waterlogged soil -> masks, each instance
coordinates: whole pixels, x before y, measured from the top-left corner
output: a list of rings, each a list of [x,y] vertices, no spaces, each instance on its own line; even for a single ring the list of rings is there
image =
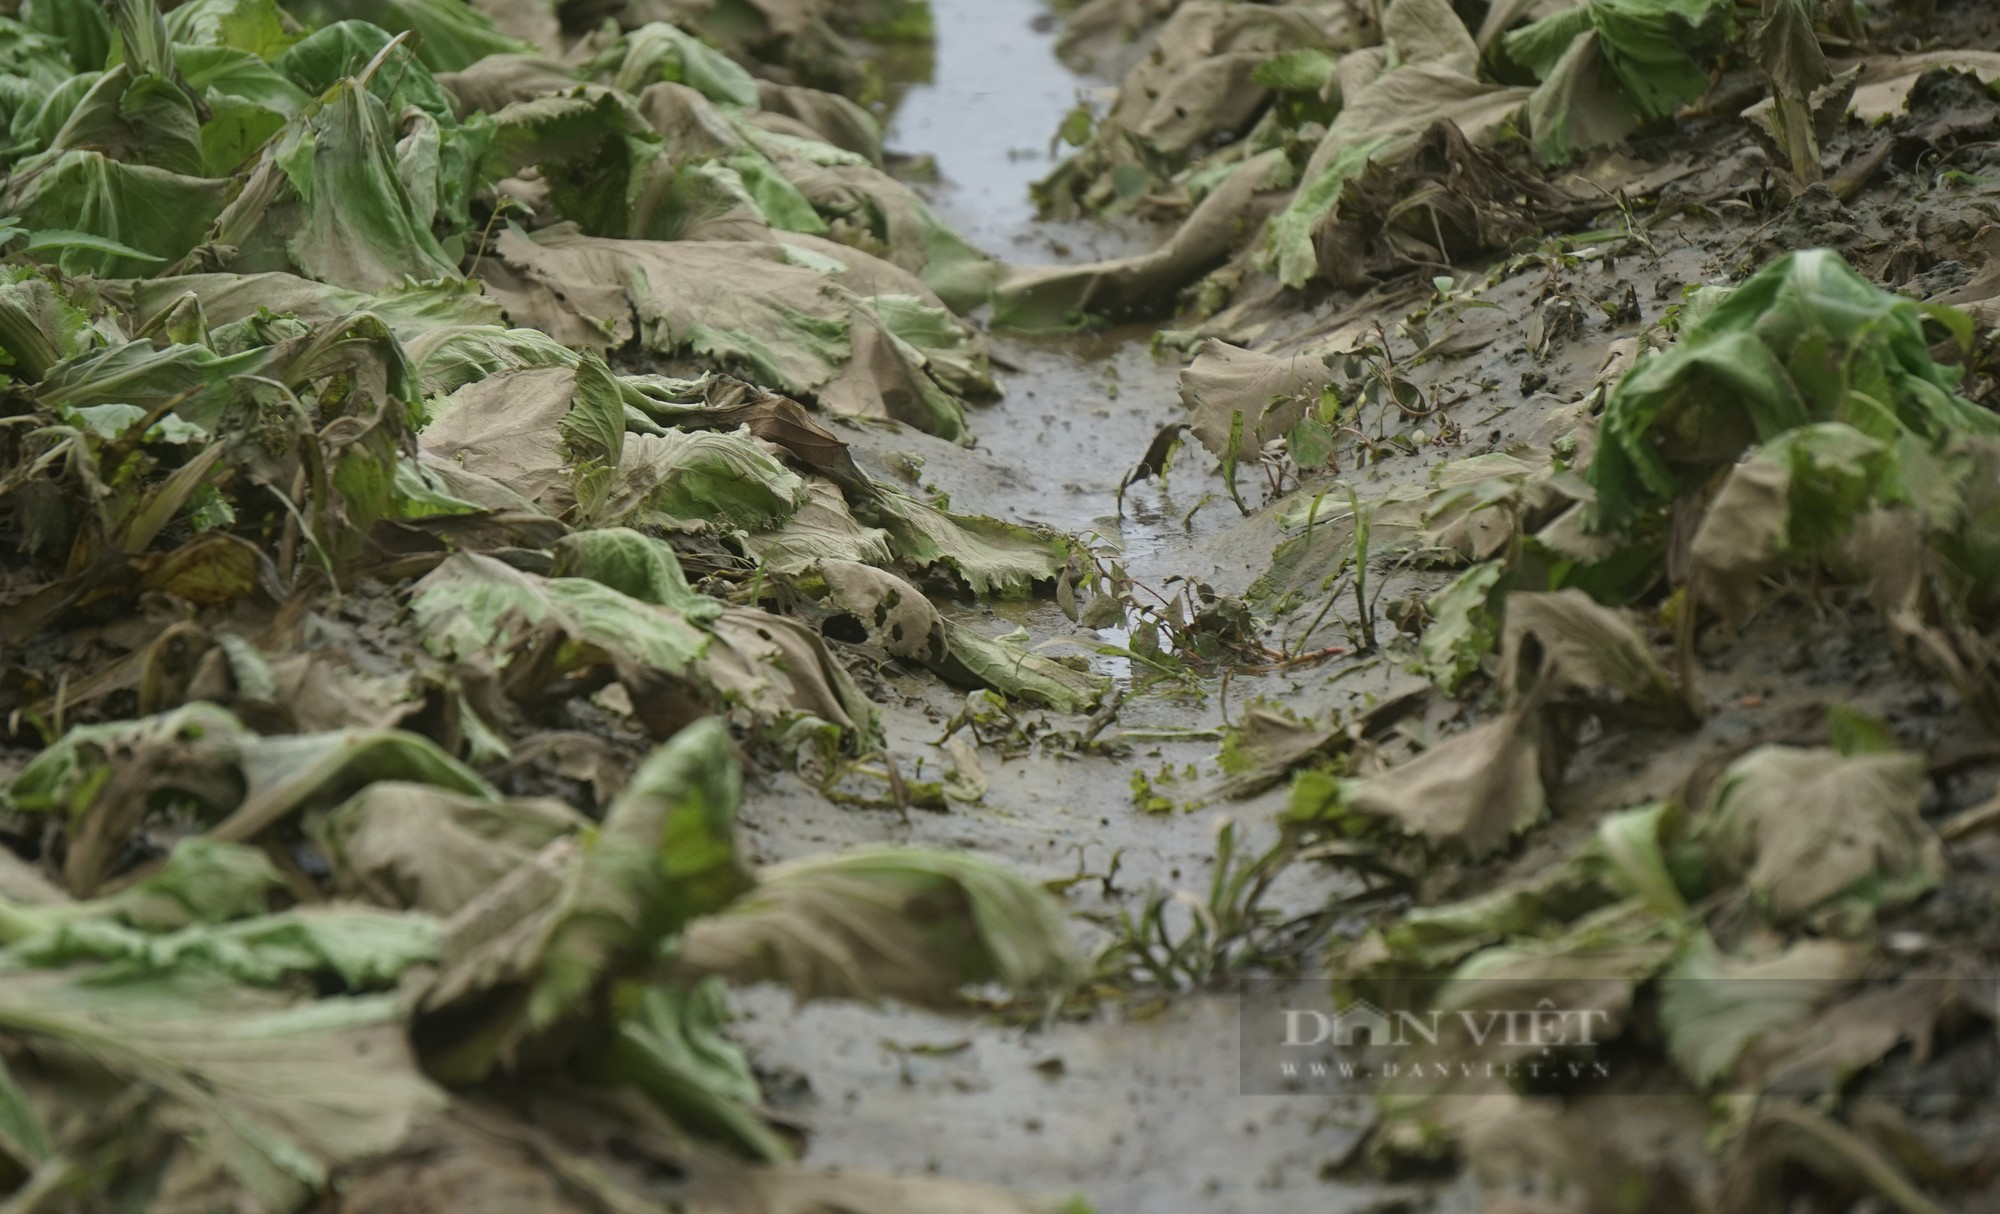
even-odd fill
[[[1226,988],[1107,1000],[1089,1017],[1026,1025],[827,1004],[801,1014],[782,994],[743,994],[736,1032],[764,1070],[773,1103],[808,1132],[808,1160],[992,1181],[1027,1193],[1083,1195],[1098,1210],[1316,1211],[1465,1208],[1474,1200],[1461,1184],[1394,1184],[1353,1165],[1371,1113],[1366,1092],[1240,1095],[1234,998]],[[1552,416],[1586,397],[1619,342],[1645,333],[1696,284],[1733,282],[1790,248],[1832,246],[1873,279],[1922,297],[1963,285],[1985,261],[1984,236],[2000,218],[2000,131],[1961,133],[1945,151],[1900,151],[1845,203],[1823,188],[1774,207],[1765,156],[1734,122],[1694,123],[1631,148],[1653,166],[1662,204],[1642,217],[1607,211],[1602,242],[1576,241],[1566,257],[1453,267],[1486,304],[1430,324],[1432,349],[1407,372],[1437,412],[1377,424],[1342,472],[1364,497],[1419,483],[1437,463],[1552,437]],[[1075,624],[1052,601],[940,604],[992,634],[1023,627],[1045,653],[1081,655],[1117,679],[1127,698],[1094,749],[981,747],[984,800],[944,812],[831,802],[789,773],[760,774],[742,818],[761,860],[868,842],[908,842],[988,853],[1066,887],[1089,944],[1104,941],[1093,918],[1136,906],[1149,890],[1206,890],[1222,823],[1237,821],[1254,849],[1273,839],[1284,786],[1240,802],[1216,797],[1218,730],[1259,699],[1319,721],[1365,707],[1416,682],[1393,661],[1362,652],[1345,604],[1303,637],[1311,612],[1279,618],[1267,642],[1296,652],[1336,645],[1354,651],[1274,673],[1148,684],[1116,650],[1128,637]],[[1233,505],[1215,460],[1190,442],[1162,478],[1119,487],[1161,427],[1186,419],[1176,384],[1185,359],[1140,325],[1066,338],[991,337],[1005,398],[973,414],[969,447],[874,424],[840,428],[871,473],[948,496],[954,507],[1090,535],[1144,586],[1187,577],[1241,595],[1271,566],[1277,494],[1258,468],[1237,471],[1248,514]],[[1430,896],[1464,895],[1546,866],[1608,810],[1666,794],[1691,770],[1719,766],[1760,742],[1824,745],[1827,706],[1846,703],[1887,721],[1902,746],[1950,757],[1926,816],[1934,821],[1986,799],[2000,770],[1989,742],[1950,693],[1897,661],[1868,607],[1830,592],[1808,610],[1773,611],[1736,636],[1709,636],[1695,657],[1697,692],[1710,711],[1699,731],[1585,736],[1552,805],[1551,821],[1507,860],[1431,873]],[[1049,136],[1081,93],[1106,87],[1059,64],[1047,9],[1036,0],[934,0],[938,39],[931,54],[882,61],[894,105],[889,140],[943,218],[1012,264],[1096,261],[1142,249],[1160,236],[1141,223],[1037,222],[1026,187],[1053,166]],[[1432,301],[1432,286],[1408,277],[1370,292],[1255,298],[1210,322],[1207,332],[1276,353],[1326,349],[1371,334],[1398,350],[1399,322]],[[887,671],[877,675],[890,752],[923,762],[904,778],[932,778],[954,760],[936,745],[964,699],[935,680]],[[1946,893],[1908,914],[1908,938],[1937,943],[1990,925],[2000,902],[1976,855]],[[1955,1096],[1950,1065],[1889,1069],[1907,1108],[1946,1108],[1974,1140],[2000,1131],[1992,1098]],[[1352,876],[1300,864],[1270,894],[1278,910],[1325,908],[1356,892]],[[1449,576],[1385,567],[1379,602],[1436,590]],[[1990,15],[1947,11],[1959,45],[1993,49],[2000,35]],[[1147,813],[1134,804],[1135,770],[1172,806]],[[1953,110],[1944,97],[1913,105],[1910,130]],[[1837,136],[1828,163],[1861,153],[1859,132]],[[1435,713],[1411,727],[1421,739],[1449,722]],[[1335,919],[1334,933],[1358,934],[1368,919]]]
[[[1084,1196],[1096,1209],[1341,1210],[1372,1206],[1384,1193],[1319,1179],[1346,1158],[1366,1126],[1367,1098],[1357,1091],[1332,1100],[1239,1096],[1235,997],[1225,989],[1110,1005],[1088,1021],[1014,1027],[905,1010],[822,1004],[798,1011],[780,991],[744,995],[734,1033],[773,1080],[766,1088],[778,1110],[808,1130],[807,1161],[989,1181],[1031,1194]],[[1114,754],[979,753],[989,788],[981,803],[941,813],[835,804],[792,775],[772,771],[746,800],[741,822],[760,861],[873,842],[915,843],[991,854],[1048,880],[1086,876],[1067,889],[1070,907],[1084,917],[1134,905],[1149,889],[1201,889],[1212,871],[1218,825],[1233,818],[1250,831],[1247,846],[1269,846],[1282,789],[1251,801],[1201,806],[1226,708],[1216,681],[1135,692],[1130,660],[1098,651],[1124,644],[1122,633],[1079,627],[1047,599],[939,606],[993,635],[1024,626],[1045,653],[1084,655],[1128,694],[1103,738]],[[1151,325],[1066,337],[989,336],[1005,396],[973,414],[968,448],[902,428],[839,426],[864,468],[883,479],[947,494],[953,508],[1095,536],[1140,582],[1157,587],[1176,574],[1240,595],[1266,567],[1275,529],[1241,519],[1205,452],[1183,450],[1166,484],[1136,485],[1119,505],[1119,484],[1160,428],[1183,416],[1176,385],[1181,358],[1151,351]],[[1052,167],[1050,137],[1081,91],[1101,87],[1058,62],[1047,8],[1036,0],[939,0],[930,62],[885,61],[897,107],[886,129],[892,149],[934,157],[937,179],[921,187],[941,218],[1005,261],[1022,264],[1101,260],[1143,249],[1159,236],[1144,224],[1038,222],[1027,187]],[[929,758],[905,777],[932,779],[952,759],[934,746],[964,695],[924,676],[885,671],[876,691],[891,754]],[[1158,789],[1190,809],[1148,814],[1133,806],[1132,771],[1181,776]],[[1235,679],[1230,699],[1299,694],[1270,680]],[[898,82],[893,75],[929,67],[927,80]],[[1105,936],[1083,923],[1087,945]]]

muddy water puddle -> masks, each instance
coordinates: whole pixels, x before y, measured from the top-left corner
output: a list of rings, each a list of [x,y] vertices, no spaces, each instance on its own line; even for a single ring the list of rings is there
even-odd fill
[[[1319,1180],[1361,1133],[1366,1104],[1361,1098],[1238,1096],[1235,1000],[1225,991],[1103,1009],[1092,1021],[1026,1028],[898,1010],[816,1006],[803,1017],[776,991],[745,996],[738,1035],[775,1076],[767,1091],[810,1132],[809,1159],[990,1181],[1032,1193],[1082,1196],[1096,1209],[1343,1210],[1383,1197]],[[1080,655],[1119,681],[1128,698],[1107,737],[1123,742],[1119,756],[1036,751],[1013,759],[981,747],[984,801],[942,813],[833,804],[791,776],[770,776],[743,812],[752,845],[769,859],[862,842],[908,842],[986,852],[1050,879],[1078,876],[1068,900],[1085,917],[1135,905],[1151,889],[1205,889],[1219,825],[1234,818],[1262,842],[1282,793],[1230,805],[1145,814],[1133,805],[1132,772],[1170,773],[1162,793],[1200,804],[1227,707],[1216,685],[1161,689],[1136,682],[1122,631],[1076,625],[1049,600],[948,607],[992,635],[1023,628],[1044,653]],[[843,433],[871,472],[948,495],[953,507],[1084,534],[1148,587],[1189,576],[1238,593],[1266,566],[1274,531],[1242,520],[1202,451],[1183,449],[1167,482],[1134,486],[1119,505],[1119,483],[1162,425],[1181,420],[1177,357],[1151,351],[1149,326],[1065,338],[992,337],[1005,397],[972,415],[973,444],[962,448],[912,431],[853,426]],[[1090,82],[1057,61],[1048,9],[1036,0],[933,0],[938,40],[930,54],[881,62],[890,90],[889,144],[900,153],[934,156],[939,180],[922,187],[943,219],[1010,263],[1086,260],[1129,253],[1156,238],[1142,226],[1037,223],[1027,186],[1052,166],[1049,135]],[[890,752],[944,765],[937,741],[964,696],[929,679],[893,676],[882,698]],[[1228,698],[1285,697],[1299,690],[1291,679],[1237,678]],[[1087,944],[1103,940],[1101,928],[1079,923]]]

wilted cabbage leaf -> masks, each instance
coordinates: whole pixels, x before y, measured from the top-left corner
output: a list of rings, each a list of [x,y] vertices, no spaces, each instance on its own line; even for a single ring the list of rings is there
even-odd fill
[[[1959,373],[1932,360],[1919,304],[1868,283],[1828,249],[1787,254],[1730,292],[1665,352],[1643,360],[1612,392],[1606,404],[1599,447],[1586,476],[1596,491],[1595,525],[1604,532],[1632,529],[1651,508],[1690,489],[1714,470],[1734,463],[1745,450],[1813,422],[1839,422],[1878,442],[1910,438],[1936,447],[1950,437],[1995,434],[2000,421],[1956,394]]]
[[[662,701],[653,722],[662,736],[709,709],[739,708],[762,727],[802,714],[812,714],[860,738],[872,734],[872,708],[814,636],[782,618],[751,609],[727,607],[704,623],[673,607],[642,601],[588,577],[538,577],[475,553],[453,555],[417,586],[411,604],[416,626],[436,653],[456,657],[486,656],[506,670],[514,696],[532,700],[550,681],[594,667],[609,667],[626,686],[645,718],[653,696]]]
[[[1539,821],[1548,811],[1542,768],[1552,759],[1544,725],[1535,712],[1516,709],[1446,739],[1384,773],[1364,778],[1338,778],[1306,772],[1294,783],[1290,816],[1299,821],[1335,821],[1351,815],[1386,823],[1401,833],[1420,837],[1433,847],[1459,849],[1477,858],[1505,845],[1511,836]]]
[[[1941,844],[1917,812],[1925,778],[1922,758],[1899,752],[1844,755],[1825,749],[1763,746],[1738,759],[1722,776],[1697,827],[1711,840],[1711,862],[1722,880],[1742,879],[1772,921],[1784,925],[1798,923],[1836,898],[1854,897],[1868,907],[1896,905],[1928,889],[1945,871]]]
[[[609,349],[637,336],[644,346],[664,354],[691,353],[720,368],[741,370],[761,384],[795,395],[814,397],[840,411],[894,418],[951,439],[963,433],[962,406],[952,395],[932,372],[924,349],[906,340],[907,322],[892,330],[866,297],[839,284],[844,264],[782,244],[744,241],[622,241],[590,237],[558,227],[527,236],[506,232],[480,270],[488,292],[500,300],[514,322],[543,329],[567,344]],[[940,319],[953,344],[941,351],[948,356],[966,340],[955,321]],[[894,316],[908,318],[900,304]]]
[[[1546,164],[1566,163],[1572,154],[1614,145],[1645,122],[1671,117],[1677,105],[1695,100],[1709,87],[1707,72],[1695,56],[1726,41],[1733,28],[1731,5],[1724,0],[1588,0],[1508,33],[1501,41],[1502,53],[1543,81],[1527,103],[1537,159]]]
[[[922,1004],[947,1004],[969,983],[998,982],[1023,991],[1060,988],[1076,978],[1077,964],[1061,914],[1047,892],[995,864],[968,855],[897,848],[877,848],[792,861],[761,871],[754,889],[722,913],[690,924],[675,958],[678,970],[694,975],[715,974],[740,982],[775,979],[802,997],[891,998]]]
[[[416,1038],[432,1073],[467,1081],[514,1062],[523,1043],[584,1011],[592,991],[645,970],[657,945],[697,916],[718,911],[751,886],[751,876],[734,848],[734,817],[741,799],[741,779],[725,725],[713,717],[691,725],[652,753],[608,811],[601,828],[585,837],[554,841],[455,912],[446,923],[439,975],[420,997]]]
[[[0,1032],[58,1048],[38,1052],[38,1060],[58,1082],[75,1067],[66,1051],[159,1098],[156,1128],[166,1132],[175,1171],[195,1170],[209,1160],[263,1210],[296,1210],[327,1185],[335,1169],[395,1149],[425,1119],[442,1111],[446,1098],[417,1072],[401,1027],[398,1001],[392,995],[296,1001],[217,983],[166,976],[110,984],[86,968],[45,973],[12,973],[0,987]],[[135,1162],[113,1157],[114,1179],[129,1184]]]
[[[566,804],[550,799],[488,798],[422,784],[385,780],[373,783],[313,823],[311,832],[327,853],[336,889],[380,906],[441,916],[452,915],[552,842],[583,829],[588,821]]]

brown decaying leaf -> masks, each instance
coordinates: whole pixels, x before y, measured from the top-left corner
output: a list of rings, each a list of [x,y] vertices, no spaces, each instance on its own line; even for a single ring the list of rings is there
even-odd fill
[[[1603,198],[1581,197],[1515,167],[1507,157],[1474,144],[1456,122],[1442,118],[1425,129],[1407,156],[1371,161],[1311,231],[1321,275],[1336,286],[1362,288],[1418,268],[1434,272],[1510,246],[1524,237],[1583,218],[1602,208]]]
[[[1353,812],[1390,821],[1436,846],[1454,846],[1477,858],[1503,847],[1513,834],[1537,822],[1547,811],[1543,769],[1553,758],[1539,712],[1517,709],[1435,744],[1413,759],[1356,785],[1346,803]]]
[[[1301,356],[1279,357],[1244,349],[1212,339],[1204,344],[1193,363],[1180,375],[1179,388],[1183,405],[1189,410],[1190,429],[1208,451],[1223,455],[1233,432],[1239,435],[1238,459],[1257,460],[1266,443],[1286,435],[1312,407],[1332,381],[1332,373],[1321,359]],[[1231,420],[1241,414],[1240,428]]]
[[[1713,841],[1712,862],[1725,880],[1740,876],[1778,924],[1794,924],[1834,898],[1874,881],[1872,900],[1908,897],[1945,871],[1941,845],[1917,812],[1925,778],[1922,757],[1898,753],[1844,756],[1833,750],[1764,746],[1736,761],[1717,785],[1704,816],[1704,828]]]

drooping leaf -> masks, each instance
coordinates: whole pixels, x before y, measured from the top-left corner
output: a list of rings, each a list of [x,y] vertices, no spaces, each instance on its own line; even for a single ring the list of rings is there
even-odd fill
[[[1660,979],[1660,1019],[1671,1055],[1696,1086],[1711,1086],[1728,1074],[1745,1051],[1761,1036],[1797,1026],[1857,976],[1859,958],[1852,947],[1831,941],[1807,939],[1771,956],[1747,960],[1724,955],[1706,934],[1698,935]]]
[[[1233,428],[1241,432],[1238,459],[1259,459],[1267,442],[1285,435],[1312,410],[1332,381],[1332,373],[1321,360],[1301,357],[1279,358],[1209,340],[1180,378],[1180,398],[1188,410],[1192,430],[1208,451],[1223,454]],[[1240,413],[1243,422],[1233,427],[1231,417]]]
[[[76,104],[48,144],[50,155],[81,147],[101,151],[127,166],[149,165],[180,175],[201,176],[204,164],[196,100],[171,76],[174,70],[169,60],[163,75],[136,63],[120,63],[98,76]]]
[[[823,594],[825,605],[851,627],[859,629],[864,638],[890,656],[933,664],[943,662],[947,653],[947,625],[934,605],[909,583],[887,571],[861,563],[822,557],[800,570],[801,585],[808,593]],[[831,621],[821,629],[831,633]]]
[[[4,1061],[0,1061],[0,1156],[12,1162],[24,1173],[30,1173],[53,1154],[53,1146],[41,1116],[29,1101],[7,1069]]]
[[[218,221],[216,242],[238,249],[234,265],[244,269],[296,268],[306,276],[363,292],[393,287],[409,279],[424,282],[457,276],[456,261],[442,250],[432,231],[439,199],[414,193],[399,166],[398,145],[385,104],[362,84],[340,81],[267,145],[256,169]]]
[[[790,620],[747,608],[726,608],[703,624],[672,607],[637,600],[603,583],[583,577],[542,578],[515,570],[493,558],[463,553],[451,557],[417,586],[411,608],[418,629],[435,652],[456,657],[486,656],[507,669],[519,696],[533,697],[551,680],[596,667],[614,671],[659,736],[670,735],[688,720],[713,710],[739,710],[751,725],[767,727],[806,713],[860,737],[872,733],[872,708],[815,635]]]
[[[224,207],[229,182],[184,175],[150,165],[122,163],[96,150],[77,148],[59,154],[34,174],[12,179],[0,194],[0,208],[16,215],[31,229],[73,231],[115,242],[115,246],[92,247],[77,242],[51,248],[53,262],[66,274],[120,277],[149,273],[163,260],[178,260],[200,243]],[[137,249],[142,256],[132,257],[119,249]]]
[[[1053,579],[1065,568],[1069,550],[1067,542],[1052,533],[985,517],[959,515],[933,507],[885,486],[876,490],[858,510],[863,521],[888,530],[898,557],[921,565],[946,567],[962,578],[975,593],[1023,594],[1036,582]]]
[[[188,0],[165,13],[165,23],[173,43],[180,47],[223,48],[245,52],[268,61],[277,57],[298,39],[288,31],[276,0]]]
[[[866,565],[888,566],[896,559],[887,531],[859,523],[841,493],[835,486],[815,479],[807,482],[808,498],[793,516],[775,528],[747,538],[748,547],[761,561],[781,571],[794,571],[822,559],[850,561]]]
[[[874,999],[886,996],[921,1004],[947,1003],[967,984],[993,980],[1027,992],[1063,986],[1076,975],[1075,958],[1062,917],[1048,893],[990,862],[962,854],[880,848],[793,861],[762,871],[755,888],[720,914],[691,923],[681,943],[677,964],[689,974],[716,974],[735,981],[780,980],[802,998],[831,997]]]
[[[89,315],[74,303],[60,285],[32,268],[23,267],[0,272],[0,346],[16,369],[31,382],[39,381],[55,364],[80,352],[89,326]]]
[[[382,66],[364,84],[393,114],[411,105],[439,119],[448,118],[453,112],[452,100],[407,41],[391,49],[392,33],[364,20],[341,20],[318,27],[274,59],[274,67],[313,97],[323,97],[344,79],[357,78],[380,57]]]
[[[650,22],[626,33],[620,40],[600,53],[590,66],[593,73],[608,75],[610,85],[633,95],[658,81],[686,84],[713,101],[746,108],[757,107],[759,99],[757,82],[743,67],[676,26],[662,22]]]
[[[1477,565],[1458,576],[1429,600],[1427,607],[1432,619],[1418,645],[1419,668],[1448,693],[1454,692],[1472,674],[1491,651],[1498,635],[1490,604],[1493,588],[1504,571],[1504,563],[1493,561]]]
[[[322,27],[345,21],[366,22],[390,33],[412,32],[416,54],[431,71],[456,71],[489,54],[532,53],[533,46],[498,33],[489,19],[460,0],[288,0],[286,9],[310,25]]]
[[[1229,167],[1227,175],[1206,194],[1177,230],[1160,246],[1149,252],[1091,264],[1019,267],[1008,271],[993,288],[994,322],[1002,327],[1031,331],[1069,331],[1101,321],[1159,315],[1181,289],[1224,262],[1246,237],[1242,219],[1266,192],[1293,184],[1295,171],[1281,149],[1271,149]]]
[[[1741,620],[1755,602],[1761,579],[1792,563],[1821,558],[1850,533],[1860,515],[1873,506],[1889,504],[1900,497],[1895,456],[1890,446],[1842,423],[1831,422],[1798,427],[1757,448],[1749,458],[1732,467],[1696,531],[1689,550],[1690,581],[1698,595],[1733,620]]]
[[[1604,704],[1642,706],[1678,705],[1674,684],[1649,646],[1625,615],[1597,603],[1581,591],[1568,589],[1549,594],[1516,592],[1506,597],[1501,646],[1500,681],[1511,696],[1524,697],[1535,691],[1562,698],[1589,700]]]
[[[599,522],[642,523],[650,513],[685,522],[709,521],[720,527],[763,530],[783,523],[804,504],[807,493],[804,481],[778,461],[759,441],[746,433],[674,430],[663,433],[631,436],[608,498],[596,516]]]
[[[528,237],[510,230],[499,237],[496,253],[481,262],[481,277],[515,323],[541,328],[567,344],[607,350],[633,338],[661,354],[689,353],[718,368],[742,370],[762,384],[791,394],[816,397],[839,411],[897,418],[946,437],[958,437],[964,425],[959,403],[929,369],[924,351],[899,337],[865,298],[836,281],[847,266],[779,244],[750,241],[652,241],[603,239],[556,227]]]
[[[551,842],[585,828],[586,820],[561,802],[545,799],[491,799],[421,784],[385,781],[372,784],[315,823],[314,834],[328,853],[337,889],[382,906],[442,916],[453,915]]]
[[[251,735],[230,712],[197,701],[156,717],[75,728],[19,772],[8,789],[8,801],[16,810],[65,814],[70,822],[66,876],[73,893],[90,894],[124,846],[126,836],[152,809],[176,803],[221,819],[209,837],[230,843],[252,838],[288,814],[310,804],[331,805],[375,779],[418,780],[486,797],[496,796],[485,782],[420,736],[388,730],[357,730],[266,738]]]
[[[693,591],[672,548],[663,541],[627,528],[605,528],[577,532],[565,537],[554,547],[556,577],[577,577],[599,582],[642,602],[671,607],[696,620],[712,619],[721,612],[721,603]]]
[[[457,911],[446,924],[440,976],[421,996],[417,1039],[434,1073],[470,1080],[510,1062],[524,1042],[586,1012],[593,990],[645,970],[660,942],[698,916],[715,912],[749,889],[752,879],[735,849],[733,819],[741,799],[741,779],[726,727],[716,718],[693,723],[651,754],[607,812],[602,828],[578,842],[557,842]]]
[[[650,669],[686,676],[708,648],[709,636],[675,610],[628,597],[600,581],[579,577],[540,578],[517,571],[489,557],[461,553],[447,561],[417,586],[411,605],[417,627],[435,651],[457,657],[504,650],[544,622],[554,624],[576,645],[622,654]]]
[[[1003,639],[990,637],[954,621],[945,621],[945,633],[951,661],[978,682],[1011,698],[1062,712],[1081,713],[1095,709],[1110,689],[1108,677],[1079,669]]]
[[[104,918],[81,918],[58,924],[0,952],[0,965],[52,968],[87,962],[103,963],[105,980],[128,981],[176,972],[212,971],[247,985],[274,986],[295,979],[334,975],[354,991],[390,986],[402,971],[435,958],[438,936],[437,922],[427,917],[352,906],[316,906],[218,924],[195,924],[166,934],[150,934]]]
[[[1603,52],[1600,33],[1590,27],[1567,43],[1565,52],[1544,75],[1544,79],[1528,99],[1526,113],[1535,159],[1545,166],[1567,165],[1577,154],[1617,145],[1646,122],[1646,113],[1629,93]]]
[[[1900,753],[1875,753],[1846,756],[1830,750],[1765,745],[1733,763],[1718,783],[1698,827],[1712,840],[1712,863],[1724,879],[1742,878],[1774,923],[1795,924],[1837,898],[1853,897],[1870,907],[1899,904],[1932,886],[1944,871],[1938,838],[1917,814],[1925,771],[1921,757]]]
[[[1789,253],[1731,292],[1686,332],[1674,348],[1641,361],[1612,391],[1606,405],[1600,441],[1587,475],[1596,493],[1593,520],[1598,531],[1616,533],[1630,528],[1648,507],[1684,492],[1758,444],[1813,422],[1840,422],[1867,438],[1890,442],[1906,436],[1934,446],[1953,436],[1992,435],[2000,421],[1956,394],[1958,374],[1931,359],[1918,304],[1867,283],[1830,250]]]
[[[1771,88],[1779,137],[1795,176],[1807,186],[1822,178],[1819,142],[1810,103],[1813,93],[1829,82],[1833,76],[1812,25],[1820,4],[1815,0],[1767,0],[1754,39],[1759,64]]]
[[[1459,849],[1475,857],[1500,849],[1512,835],[1539,821],[1547,811],[1542,765],[1550,758],[1543,725],[1536,713],[1517,709],[1444,740],[1382,774],[1360,779],[1330,779],[1307,772],[1294,783],[1291,816],[1303,820],[1336,820],[1350,815],[1386,823],[1401,833],[1420,837],[1434,847]]]
[[[1672,116],[1676,106],[1700,96],[1708,84],[1705,71],[1692,53],[1721,44],[1731,29],[1730,6],[1722,0],[1587,0],[1573,9],[1562,10],[1503,37],[1504,53],[1546,80],[1561,69],[1577,39],[1596,34],[1598,52],[1639,114],[1649,121]]]
[[[396,1148],[427,1117],[442,1110],[445,1097],[418,1073],[411,1059],[394,996],[322,999],[295,1005],[290,999],[163,978],[121,983],[96,982],[89,970],[43,974],[13,972],[0,987],[0,1032],[75,1051],[120,1079],[155,1092],[169,1107],[179,1146],[211,1159],[262,1209],[294,1210],[327,1186],[334,1170]]]
[[[653,984],[637,995],[632,1010],[619,1020],[618,1037],[606,1069],[620,1080],[634,1084],[682,1126],[724,1140],[748,1157],[772,1163],[791,1159],[791,1150],[764,1122],[753,1107],[762,1100],[759,1084],[743,1051],[721,1034],[729,1012],[720,983],[711,979],[687,988]]]

